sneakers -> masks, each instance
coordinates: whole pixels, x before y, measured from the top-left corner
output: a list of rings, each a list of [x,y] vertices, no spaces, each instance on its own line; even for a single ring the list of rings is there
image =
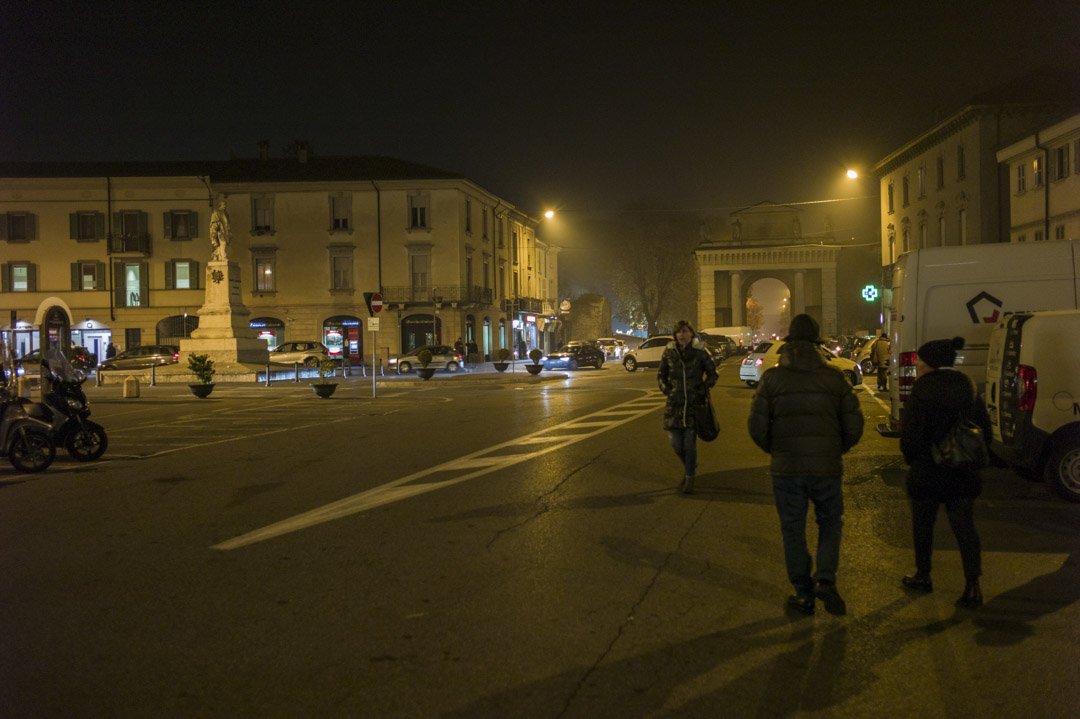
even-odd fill
[[[815,587],[815,594],[817,598],[821,600],[827,612],[835,616],[841,616],[846,614],[846,603],[840,595],[834,582],[827,580],[817,580]]]
[[[813,615],[815,610],[814,608],[815,600],[814,596],[800,593],[789,596],[787,600],[786,606],[791,609],[798,611],[806,615]]]
[[[929,575],[923,575],[916,573],[915,575],[902,577],[902,582],[903,586],[910,589],[926,592],[930,592],[934,589]]]
[[[685,475],[682,482],[681,489],[682,493],[687,494],[693,494],[694,490],[694,475]]]

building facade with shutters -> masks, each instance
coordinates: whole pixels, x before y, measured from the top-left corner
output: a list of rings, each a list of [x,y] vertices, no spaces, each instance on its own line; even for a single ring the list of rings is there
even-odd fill
[[[226,198],[232,237],[227,256],[241,269],[243,301],[251,313],[251,325],[272,346],[284,341],[317,340],[356,363],[387,358],[424,344],[473,340],[484,357],[501,347],[551,348],[560,333],[555,311],[558,250],[539,237],[540,221],[461,175],[384,157],[319,158],[301,148],[296,157],[270,159],[262,147],[261,158],[199,163],[0,163],[1,307],[15,313],[14,327],[7,311],[0,320],[18,355],[40,347],[40,327],[50,313],[62,312],[70,323],[73,343],[85,345],[102,358],[110,341],[120,349],[143,344],[177,344],[197,327],[210,256],[209,219],[216,200]],[[367,332],[364,292],[381,292],[384,303],[378,333]]]
[[[997,160],[1006,170],[1010,211],[1009,216],[1009,240],[1016,243],[1039,241],[1050,239],[1080,239],[1080,130],[1080,114],[1075,114],[1063,121],[1046,127],[998,151]]]

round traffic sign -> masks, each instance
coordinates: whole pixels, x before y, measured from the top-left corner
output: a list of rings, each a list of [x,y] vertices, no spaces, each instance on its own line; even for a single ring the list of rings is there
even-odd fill
[[[371,300],[371,309],[373,313],[377,313],[381,311],[383,304],[382,298],[380,293],[373,293]]]

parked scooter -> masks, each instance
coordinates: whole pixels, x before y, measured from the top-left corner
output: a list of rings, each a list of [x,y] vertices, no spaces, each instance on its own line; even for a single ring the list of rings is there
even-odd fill
[[[19,397],[16,388],[14,366],[5,352],[4,368],[0,380],[0,457],[6,457],[17,470],[30,473],[44,470],[51,464],[55,456],[55,446],[48,423],[38,420],[28,415],[27,406],[33,404]]]
[[[86,375],[73,367],[67,357],[57,348],[51,348],[47,354],[42,366],[43,377],[48,372],[49,390],[45,395],[41,418],[50,424],[56,444],[64,446],[73,458],[80,461],[92,461],[102,456],[108,445],[107,435],[103,427],[89,419],[90,411],[82,385],[86,380]]]

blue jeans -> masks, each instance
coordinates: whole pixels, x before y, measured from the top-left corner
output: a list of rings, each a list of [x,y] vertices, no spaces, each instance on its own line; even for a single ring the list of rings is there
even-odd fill
[[[697,464],[696,441],[696,430],[692,427],[669,430],[669,437],[671,446],[680,459],[684,464],[684,474],[688,476],[694,476]]]
[[[812,593],[815,580],[836,581],[842,528],[843,502],[841,477],[797,476],[773,476],[774,496],[781,527],[786,566],[789,579],[798,593]],[[813,502],[819,532],[815,573],[806,540],[806,520],[809,501]]]

